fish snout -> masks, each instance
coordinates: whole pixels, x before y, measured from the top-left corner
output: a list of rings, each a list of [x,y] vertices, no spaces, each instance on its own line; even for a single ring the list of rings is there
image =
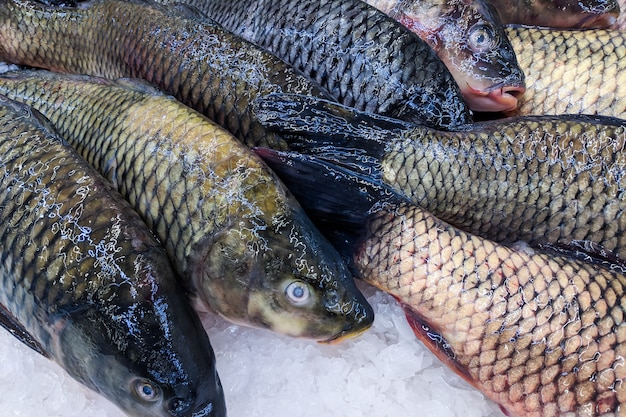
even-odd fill
[[[331,338],[320,342],[322,343],[337,344],[347,339],[356,337],[364,332],[372,326],[374,319],[374,312],[371,306],[360,292],[354,294],[350,300],[342,301],[340,295],[335,291],[329,291],[326,295],[324,302],[326,309],[330,312],[345,317],[345,324],[341,331]]]
[[[463,93],[472,109],[478,112],[505,112],[515,110],[518,106],[518,102],[520,98],[524,93],[526,89],[524,84],[510,84],[495,86],[491,88],[483,90],[476,89],[468,85],[467,89]]]

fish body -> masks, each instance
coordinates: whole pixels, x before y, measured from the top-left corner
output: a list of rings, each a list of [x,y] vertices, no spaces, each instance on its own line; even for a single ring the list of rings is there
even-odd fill
[[[193,293],[197,308],[215,312],[233,322],[268,329],[291,336],[327,341],[362,332],[374,321],[372,309],[355,285],[352,276],[336,252],[312,224],[293,197],[262,161],[232,135],[197,112],[144,84],[129,80],[116,82],[82,76],[63,75],[42,71],[19,71],[0,78],[0,89],[4,94],[31,105],[48,117],[79,153],[117,187],[163,243],[177,270]]]
[[[625,153],[626,125],[622,119],[578,115],[520,117],[471,124],[462,131],[444,132],[363,113],[331,103],[321,106],[319,100],[303,97],[273,97],[258,101],[257,115],[269,127],[289,133],[294,149],[314,155],[370,181],[466,231],[497,242],[511,243],[522,240],[533,246],[590,242],[616,254],[623,261],[626,257],[626,199]],[[337,170],[320,165],[316,169],[332,173]]]
[[[487,0],[497,11],[504,24],[515,24],[570,29],[574,28],[597,29],[608,28],[615,24],[620,12],[620,3],[616,0],[493,0]]]
[[[620,30],[557,30],[519,26],[508,26],[506,30],[519,62],[520,66],[525,73],[527,89],[520,101],[518,110],[511,113],[516,115],[539,114],[576,114],[580,113],[595,114],[626,118],[626,35]]]
[[[311,95],[323,95],[319,89],[278,58],[233,35],[189,8],[163,6],[149,2],[106,0],[81,3],[78,7],[49,7],[39,2],[3,0],[0,5],[0,60],[62,72],[85,74],[109,78],[132,77],[145,79],[221,125],[249,145],[261,145],[282,148],[285,143],[264,131],[249,111],[249,102],[259,95],[275,92],[287,92]]]
[[[403,194],[386,191],[376,180],[346,169],[346,164],[334,164],[322,154],[314,155],[256,149],[287,182],[306,208],[325,215],[321,219],[333,222],[332,230],[345,229],[335,242],[349,259],[356,276],[392,295],[400,302],[417,337],[448,366],[500,405],[507,415],[523,417],[618,416],[626,399],[624,356],[626,352],[626,325],[624,321],[626,270],[603,260],[572,251],[567,253],[537,250],[520,241],[507,246],[474,235],[454,227],[409,201]]]
[[[267,49],[293,66],[325,89],[336,101],[359,109],[447,129],[471,122],[471,115],[450,72],[427,44],[417,36],[375,8],[357,0],[296,1],[288,0],[275,1],[229,0],[222,1],[204,0],[187,0],[223,26],[240,36]]]
[[[626,402],[626,372],[623,361],[626,350],[626,325],[624,321],[626,278],[624,274],[576,259],[535,251],[522,244],[509,247],[466,233],[453,227],[420,208],[412,205],[401,205],[394,210],[373,214],[363,233],[363,240],[354,257],[355,268],[362,279],[391,294],[399,300],[416,335],[441,359],[469,382],[499,404],[509,416],[528,417],[587,416],[621,416]]]
[[[115,189],[54,132],[48,122],[25,106],[0,97],[0,256],[0,324],[36,351],[58,363],[72,377],[110,400],[131,416],[226,416],[223,392],[216,370],[214,353],[198,317],[192,310],[162,247],[141,219]]]
[[[379,0],[368,0],[367,2],[401,23],[422,38],[438,55],[450,71],[460,88],[464,98],[472,110],[482,112],[497,112],[514,110],[518,104],[518,99],[525,91],[524,74],[519,67],[512,47],[497,15],[483,0],[397,0],[393,1]]]

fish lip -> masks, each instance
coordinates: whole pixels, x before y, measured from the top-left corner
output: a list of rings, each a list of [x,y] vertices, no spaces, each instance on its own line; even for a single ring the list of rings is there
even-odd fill
[[[579,21],[575,26],[575,28],[586,29],[599,29],[608,28],[616,23],[617,19],[614,15],[608,14],[589,14]]]
[[[371,321],[367,326],[361,328],[356,331],[351,327],[349,329],[345,329],[336,335],[328,339],[317,341],[321,344],[333,345],[337,345],[347,340],[356,338],[368,330],[372,325]]]
[[[474,111],[497,112],[505,112],[515,110],[518,106],[519,98],[526,90],[524,83],[515,83],[501,82],[484,89],[477,89],[468,84],[464,95],[471,97],[475,97],[474,104],[470,106]],[[469,97],[467,101],[473,101]]]

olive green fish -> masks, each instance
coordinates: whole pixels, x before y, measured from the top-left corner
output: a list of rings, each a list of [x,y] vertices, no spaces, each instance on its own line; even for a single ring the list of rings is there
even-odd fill
[[[475,111],[486,112],[514,111],[518,104],[518,99],[525,90],[524,75],[519,66],[511,45],[497,15],[483,0],[367,0],[367,3],[379,9],[402,24],[422,38],[438,55],[450,71],[460,88],[464,98],[470,108]]]
[[[620,3],[616,0],[487,0],[495,7],[504,24],[521,24],[526,25],[568,29],[575,28],[607,28],[615,24],[616,20],[620,14]]]
[[[288,133],[294,149],[309,153],[379,185],[464,230],[498,242],[525,241],[532,245],[577,245],[595,253],[604,249],[619,257],[618,262],[623,264],[626,257],[626,201],[623,197],[626,190],[626,122],[616,118],[584,116],[531,116],[476,123],[456,132],[443,132],[357,111],[346,107],[301,96],[275,96],[258,100],[257,116],[268,126]],[[321,164],[312,169],[335,173],[339,169]]]
[[[471,115],[458,87],[449,71],[428,45],[416,35],[378,10],[359,0],[258,0],[185,0],[234,33],[267,49],[286,61],[321,86],[338,102],[364,110],[445,129],[455,128],[471,121]],[[175,3],[179,0],[158,0],[167,3]]]
[[[527,90],[521,98],[518,110],[512,113],[516,115],[539,114],[598,114],[626,118],[626,33],[615,30],[555,30],[539,28],[508,26],[506,31],[517,56],[520,66],[525,73]]]
[[[338,340],[365,331],[373,322],[373,311],[355,285],[351,275],[337,253],[315,228],[286,188],[256,155],[229,133],[197,112],[141,83],[129,81],[116,82],[84,76],[61,75],[44,71],[20,71],[0,76],[0,91],[17,100],[30,104],[46,115],[86,160],[112,181],[163,243],[177,270],[191,290],[197,309],[213,311],[236,323],[264,328],[286,335],[324,341]]]
[[[285,143],[267,133],[250,114],[249,102],[257,96],[273,92],[287,92],[321,96],[320,90],[278,58],[233,35],[191,9],[180,6],[169,7],[145,1],[98,0],[82,3],[77,7],[49,7],[37,2],[20,0],[0,0],[0,60],[62,72],[85,74],[109,78],[132,77],[145,79],[221,125],[249,145],[261,145],[282,148]]]
[[[72,377],[110,400],[132,417],[165,416],[175,417],[226,416],[223,392],[216,370],[214,353],[199,319],[190,306],[163,249],[142,220],[114,188],[57,135],[43,117],[25,106],[0,97],[0,291],[0,324],[33,349],[56,362]]]

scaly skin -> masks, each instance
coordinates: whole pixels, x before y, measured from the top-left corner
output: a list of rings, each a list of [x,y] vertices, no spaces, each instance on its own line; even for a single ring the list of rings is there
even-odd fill
[[[626,366],[626,327],[624,320],[626,275],[570,258],[536,253],[527,247],[509,248],[460,231],[443,222],[421,209],[413,206],[400,206],[392,213],[377,213],[366,229],[360,252],[355,257],[356,267],[364,280],[393,295],[403,304],[416,334],[440,357],[475,386],[504,407],[511,416],[526,417],[608,417],[623,416],[626,411]]]
[[[358,0],[299,0],[260,0],[185,0],[231,31],[271,51],[323,87],[338,102],[360,109],[446,129],[453,128],[472,121],[458,87],[446,67],[426,43],[416,35],[374,8]],[[159,0],[170,4],[174,0]]]
[[[39,3],[19,0],[1,0],[0,5],[0,60],[63,72],[86,74],[110,78],[133,77],[146,79],[168,93],[217,122],[249,145],[259,145],[282,148],[286,145],[279,138],[267,134],[249,111],[249,104],[255,97],[272,92],[289,92],[320,96],[320,91],[290,67],[274,56],[231,34],[208,20],[156,4],[113,0],[95,1],[83,8],[50,8]]]
[[[293,197],[261,160],[229,133],[195,111],[141,84],[127,82],[120,84],[101,79],[56,74],[45,71],[20,71],[0,77],[0,92],[31,105],[48,117],[85,159],[112,181],[160,239],[179,272],[194,292],[198,307],[212,310],[232,321],[251,326],[261,327],[292,336],[324,341],[362,332],[372,324],[373,313],[339,256],[311,223]]]
[[[0,284],[0,322],[27,344],[58,363],[74,378],[106,397],[131,416],[226,416],[223,393],[215,367],[215,357],[199,319],[191,309],[162,248],[145,224],[113,187],[78,155],[68,144],[57,136],[43,118],[35,118],[29,109],[0,97]]]
[[[274,96],[259,102],[257,113],[262,121],[270,127],[290,133],[292,147],[342,165],[395,191],[413,203],[464,230],[498,242],[524,241],[534,245],[588,241],[614,252],[625,262],[626,256],[626,201],[623,197],[626,190],[626,123],[621,119],[583,116],[545,116],[512,118],[474,124],[459,132],[443,132],[354,111],[349,108],[326,102],[324,107],[315,98]],[[306,142],[298,139],[294,134],[306,136]]]
[[[626,118],[626,33],[615,30],[590,30],[582,31],[519,27],[507,27],[506,31],[517,56],[520,66],[526,75],[527,90],[521,99],[518,111],[511,113],[516,115],[539,114],[598,114]]]
[[[512,47],[496,14],[481,0],[368,0],[367,3],[377,8],[396,20],[418,35],[434,50],[450,71],[459,86],[468,105],[473,111],[490,112],[512,111],[518,106],[518,98],[525,90],[524,75],[519,67]]]

